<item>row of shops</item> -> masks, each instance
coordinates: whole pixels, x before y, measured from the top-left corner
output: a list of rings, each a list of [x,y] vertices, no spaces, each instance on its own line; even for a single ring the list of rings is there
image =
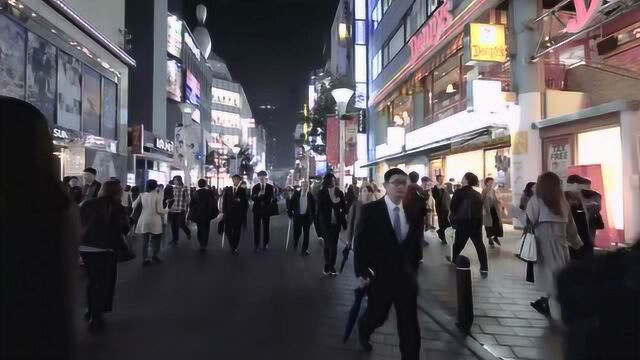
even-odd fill
[[[498,193],[503,203],[517,205],[525,185],[544,171],[554,171],[564,180],[571,174],[579,174],[592,180],[592,188],[604,195],[602,212],[606,227],[597,240],[598,246],[604,247],[632,241],[640,231],[636,220],[640,214],[640,94],[640,1],[593,2],[589,14],[577,13],[572,1],[544,1],[544,8],[539,8],[536,1],[425,1],[427,16],[422,25],[414,29],[413,9],[407,13],[404,46],[399,50],[382,46],[379,73],[372,76],[369,106],[369,139],[370,147],[368,167],[373,180],[381,184],[383,174],[390,167],[397,166],[434,178],[437,174],[459,181],[468,170],[482,178],[491,177],[496,179]]]

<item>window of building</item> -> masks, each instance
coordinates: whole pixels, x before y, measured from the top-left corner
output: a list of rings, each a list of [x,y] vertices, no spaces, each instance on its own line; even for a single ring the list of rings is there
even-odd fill
[[[391,5],[393,1],[394,0],[382,0],[382,12],[383,14],[388,10]]]
[[[355,82],[367,82],[366,71],[366,45],[355,45]]]
[[[373,57],[372,64],[372,79],[375,79],[380,74],[382,67],[382,52],[380,49],[377,54]]]
[[[388,45],[388,57],[385,65],[392,59],[394,58],[397,53],[401,50],[405,43],[405,24],[403,23],[396,31],[389,41],[387,47]]]
[[[381,1],[384,1],[382,0],[381,0],[376,3],[371,15],[373,27],[374,31],[376,29],[382,17],[383,11],[382,13]]]
[[[428,15],[427,10],[427,0],[416,0],[413,5],[409,14],[407,21],[407,33],[408,37],[409,37],[416,33],[419,28],[423,25],[426,20]]]
[[[431,73],[423,78],[424,96],[425,97],[424,102],[424,117],[425,121],[424,122],[426,126],[434,122],[433,117],[433,74]]]
[[[393,100],[391,108],[390,126],[408,128],[412,126],[413,120],[413,104],[411,96],[400,96]]]
[[[358,20],[366,20],[366,6],[367,0],[355,0],[354,5],[354,11],[355,19]]]
[[[460,55],[455,55],[441,65],[434,71],[433,96],[434,122],[450,116],[460,111],[460,105],[464,97],[465,91],[461,71],[461,59]]]
[[[366,21],[362,20],[356,20],[355,23],[355,43],[358,44],[366,44]]]

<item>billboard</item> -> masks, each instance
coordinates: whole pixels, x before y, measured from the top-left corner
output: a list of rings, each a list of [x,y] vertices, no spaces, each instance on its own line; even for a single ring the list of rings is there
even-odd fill
[[[56,91],[56,48],[48,42],[33,33],[28,33],[27,52],[27,101],[39,109],[45,116],[52,125],[53,123],[56,105],[55,101]]]
[[[179,58],[181,57],[182,45],[182,22],[175,16],[169,15],[167,19],[167,52]]]
[[[192,72],[187,69],[186,71],[185,94],[185,101],[195,105],[200,105],[201,99],[200,84]]]
[[[182,101],[182,73],[180,64],[174,60],[167,60],[167,96],[168,98],[179,102]]]
[[[81,101],[81,94],[82,92],[81,85],[82,65],[80,61],[63,52],[59,52],[58,57],[58,84],[57,88],[58,92],[57,105],[57,124],[66,128],[76,130],[80,130]]]
[[[26,37],[26,31],[20,26],[4,15],[0,17],[0,52],[1,56],[0,67],[0,95],[23,99],[25,98],[25,52],[24,52]]]

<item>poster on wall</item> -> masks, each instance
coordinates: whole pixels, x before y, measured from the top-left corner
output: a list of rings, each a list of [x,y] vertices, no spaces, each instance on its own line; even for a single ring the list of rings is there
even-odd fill
[[[326,147],[327,163],[333,165],[337,165],[339,161],[339,144],[340,138],[339,119],[334,115],[330,116],[327,116],[326,125],[327,129],[326,140],[327,144]]]
[[[53,124],[55,112],[56,78],[56,48],[45,40],[32,33],[28,33],[27,52],[27,102],[31,103],[45,115],[50,124]]]
[[[82,91],[81,84],[82,65],[80,61],[62,52],[58,52],[58,75],[57,116],[57,124],[64,127],[75,130],[80,130],[81,98]]]
[[[345,166],[352,166],[357,159],[357,134],[358,122],[357,117],[352,117],[348,120],[345,120],[345,156],[344,158],[345,162]]]
[[[116,139],[117,117],[117,87],[116,83],[103,77],[102,92],[102,118],[101,125],[102,129],[101,132],[103,138]]]
[[[174,60],[167,60],[167,96],[168,98],[179,102],[182,101],[182,73],[180,64]]]
[[[9,19],[5,15],[0,15],[0,95],[12,97],[25,100],[25,50],[26,34],[25,29]]]
[[[186,70],[186,77],[185,96],[185,100],[190,103],[196,105],[200,105],[201,98],[200,89],[200,84],[191,71]]]
[[[98,136],[100,135],[100,131],[101,91],[100,74],[86,65],[84,67],[82,102],[82,131],[87,134]]]
[[[175,15],[169,15],[167,21],[167,52],[177,57],[181,57],[182,45],[182,22]]]
[[[547,142],[546,147],[547,156],[546,161],[547,170],[556,173],[560,178],[563,184],[566,184],[567,175],[567,170],[572,163],[571,146],[569,139],[560,139]]]

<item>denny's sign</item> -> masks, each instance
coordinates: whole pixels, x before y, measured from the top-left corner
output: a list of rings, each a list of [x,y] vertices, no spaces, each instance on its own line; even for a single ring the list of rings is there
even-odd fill
[[[410,39],[409,44],[411,52],[411,63],[417,62],[420,56],[431,49],[441,41],[445,32],[454,20],[451,11],[451,0],[445,0],[442,4],[432,15],[423,28]]]

